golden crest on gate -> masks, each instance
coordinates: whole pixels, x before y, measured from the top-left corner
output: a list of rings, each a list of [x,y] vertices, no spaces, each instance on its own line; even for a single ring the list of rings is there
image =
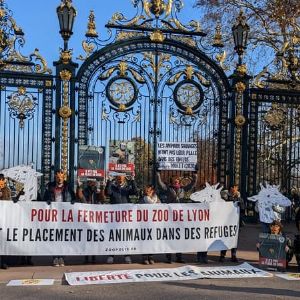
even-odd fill
[[[144,9],[148,16],[150,15],[150,12],[156,16],[157,17],[165,13],[168,14],[170,14],[172,6],[173,0],[169,0],[166,4],[164,0],[152,0],[150,1],[145,1],[144,4]]]

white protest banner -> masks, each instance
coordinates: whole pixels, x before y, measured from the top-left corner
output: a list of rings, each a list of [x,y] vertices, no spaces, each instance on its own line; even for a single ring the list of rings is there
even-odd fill
[[[22,280],[10,280],[7,286],[44,286],[53,285],[54,283],[54,279],[24,279]]]
[[[238,266],[231,266],[223,267],[225,266],[211,267],[199,267],[187,265],[187,266],[177,268],[155,269],[129,270],[110,271],[88,272],[79,272],[65,273],[66,281],[71,285],[88,285],[103,284],[118,283],[141,282],[166,281],[191,280],[208,278],[209,279],[218,279],[222,278],[224,279],[241,278],[264,277],[272,277],[272,274],[256,268],[247,263],[244,263]]]
[[[13,180],[12,184],[17,192],[15,198],[20,190],[23,190],[25,194],[19,196],[19,201],[32,201],[37,199],[38,187],[38,177],[40,177],[44,174],[38,172],[33,169],[31,165],[21,165],[13,167],[7,169],[1,170],[1,173],[6,177]]]
[[[208,279],[220,279],[241,278],[264,277],[272,277],[274,276],[270,273],[265,271],[254,267],[246,262],[238,266],[230,266],[206,267],[202,267],[190,266],[193,271]]]
[[[183,170],[190,171],[188,170],[194,171],[197,163],[197,143],[191,142],[180,143],[178,142],[158,142],[157,151],[157,158],[159,165],[159,170]]]
[[[14,203],[7,201],[0,201],[0,255],[112,255],[183,252],[212,251],[235,248],[237,246],[239,217],[238,208],[234,206],[232,202],[201,203],[187,204],[172,204],[140,205],[134,204],[112,205],[99,205],[60,203],[53,203],[49,205],[42,202],[22,202]]]

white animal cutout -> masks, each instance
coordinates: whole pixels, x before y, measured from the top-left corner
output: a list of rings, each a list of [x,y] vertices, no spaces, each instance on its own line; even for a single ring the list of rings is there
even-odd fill
[[[257,202],[259,217],[260,221],[266,223],[270,224],[275,220],[280,220],[280,215],[276,210],[280,212],[280,208],[285,207],[291,206],[291,201],[286,197],[279,191],[279,186],[273,185],[269,185],[267,182],[265,187],[260,183],[261,191],[256,195],[248,198],[249,201]],[[275,211],[274,210],[275,207]]]
[[[19,165],[21,166],[16,166],[11,168],[0,171],[0,173],[4,174],[5,177],[7,177],[24,185],[24,190],[25,194],[20,196],[19,200],[22,201],[30,201],[35,200],[37,199],[38,185],[38,180],[37,182],[38,177],[42,176],[43,174],[36,171],[29,165],[30,166],[24,165]]]
[[[207,183],[206,182],[206,187],[202,190],[196,192],[190,195],[190,199],[195,202],[207,203],[216,202],[221,202],[225,201],[225,200],[221,198],[221,194],[220,193],[223,187],[221,186],[218,190],[219,183],[218,183],[215,185],[211,185]]]

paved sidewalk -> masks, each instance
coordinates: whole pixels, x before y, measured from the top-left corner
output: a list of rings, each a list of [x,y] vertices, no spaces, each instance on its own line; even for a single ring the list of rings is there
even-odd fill
[[[6,283],[10,280],[17,279],[55,279],[57,284],[64,283],[64,272],[75,272],[96,271],[115,270],[155,268],[166,268],[182,266],[182,264],[174,263],[170,265],[163,262],[166,260],[164,255],[154,255],[156,263],[148,266],[141,264],[142,259],[140,255],[132,256],[133,264],[124,264],[124,257],[116,257],[116,263],[112,265],[107,265],[105,262],[107,257],[101,256],[97,257],[97,264],[84,264],[84,257],[65,257],[66,266],[62,267],[54,267],[50,265],[52,261],[51,257],[33,257],[34,266],[13,266],[6,270],[0,270],[0,283]],[[257,224],[248,224],[240,229],[238,253],[239,263],[248,262],[254,265],[257,265],[258,259],[258,253],[256,250],[255,245],[258,237],[260,226]],[[209,264],[203,266],[215,266],[221,264],[218,262],[219,252],[209,252]],[[285,231],[287,235],[292,238],[296,232],[295,224],[285,224]],[[184,254],[184,258],[187,264],[201,265],[195,263],[196,254]],[[297,272],[297,267],[294,257],[289,268],[289,272]],[[224,265],[234,265],[230,260],[230,251],[228,251],[226,260]]]

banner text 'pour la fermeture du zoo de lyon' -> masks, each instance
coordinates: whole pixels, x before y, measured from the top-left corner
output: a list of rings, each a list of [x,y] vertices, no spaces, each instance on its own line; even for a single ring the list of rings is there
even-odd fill
[[[228,202],[209,203],[140,205],[136,204],[110,205],[99,205],[60,203],[52,203],[50,206],[41,202],[22,202],[14,203],[3,200],[0,204],[0,255],[110,255],[160,253],[215,251],[234,248],[237,244],[238,236],[239,210],[232,203]]]

